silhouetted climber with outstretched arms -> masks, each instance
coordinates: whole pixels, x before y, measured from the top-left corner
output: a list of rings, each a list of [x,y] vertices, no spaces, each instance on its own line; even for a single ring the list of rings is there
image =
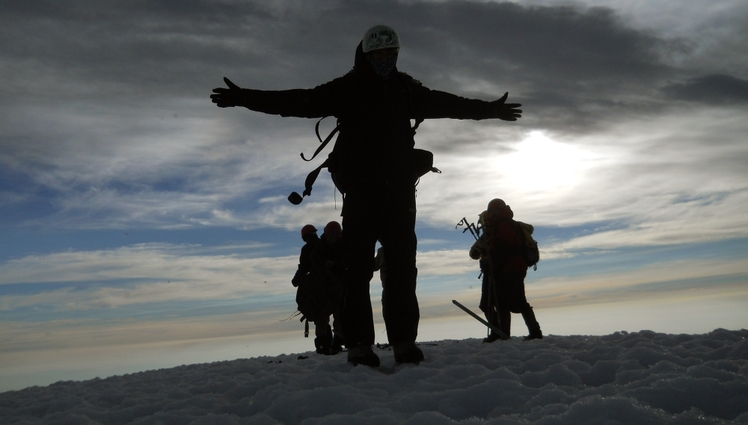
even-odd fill
[[[334,148],[328,159],[328,169],[344,197],[342,212],[343,239],[346,249],[344,280],[347,289],[342,314],[343,329],[348,350],[348,362],[378,367],[380,360],[372,349],[375,336],[369,285],[373,275],[372,260],[378,239],[387,253],[387,300],[383,306],[388,339],[397,363],[417,363],[423,360],[423,352],[415,344],[420,313],[416,293],[416,254],[417,240],[415,232],[416,209],[415,186],[420,176],[432,169],[432,154],[414,148],[415,129],[422,120],[442,118],[482,120],[487,119],[517,120],[521,115],[520,104],[506,103],[507,94],[495,101],[470,99],[428,88],[396,67],[400,46],[399,36],[391,27],[379,25],[367,30],[357,48],[353,70],[343,76],[314,88],[270,91],[241,88],[224,78],[228,88],[215,88],[211,100],[219,107],[242,106],[254,111],[285,116],[312,118],[335,116],[338,121],[339,134]]]

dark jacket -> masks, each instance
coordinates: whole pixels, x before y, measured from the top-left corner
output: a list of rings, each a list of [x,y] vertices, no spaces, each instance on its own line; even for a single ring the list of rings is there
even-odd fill
[[[496,118],[496,109],[491,102],[464,98],[445,92],[428,89],[407,74],[394,70],[386,80],[376,75],[364,57],[359,43],[353,70],[343,76],[311,89],[298,89],[275,91],[243,89],[246,100],[243,106],[256,111],[284,116],[315,118],[334,115],[338,120],[340,132],[331,159],[329,170],[349,185],[368,184],[385,179],[413,181],[413,163],[414,132],[410,121],[435,118],[478,119]]]

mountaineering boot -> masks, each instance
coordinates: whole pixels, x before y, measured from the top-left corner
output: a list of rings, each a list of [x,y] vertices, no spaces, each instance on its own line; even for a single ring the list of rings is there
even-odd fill
[[[529,332],[528,336],[523,339],[526,341],[536,339],[542,339],[543,335],[539,325],[534,314],[532,307],[528,306],[521,313]]]
[[[502,339],[500,335],[498,333],[491,331],[491,332],[487,337],[482,340],[483,343],[491,343],[495,341],[500,340]]]
[[[331,354],[330,346],[331,342],[331,337],[330,332],[326,334],[321,336],[316,337],[314,342],[315,342],[316,351],[318,354],[329,355]]]
[[[362,346],[349,347],[347,361],[356,365],[360,364],[372,367],[376,367],[380,366],[380,362],[379,357],[375,354],[370,346],[366,346],[362,345]]]
[[[422,351],[416,346],[415,342],[405,342],[396,344],[393,347],[394,356],[396,363],[413,363],[417,364],[424,359],[424,355]]]

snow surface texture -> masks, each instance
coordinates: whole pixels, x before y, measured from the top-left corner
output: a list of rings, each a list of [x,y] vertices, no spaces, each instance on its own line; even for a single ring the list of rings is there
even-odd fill
[[[643,331],[634,333],[620,332],[605,336],[549,336],[544,339],[525,342],[519,339],[483,345],[479,339],[449,340],[419,344],[427,358],[419,365],[396,365],[389,349],[376,349],[382,360],[381,368],[348,365],[345,354],[327,357],[310,353],[192,365],[80,382],[65,381],[48,386],[0,393],[0,424],[294,424],[370,424],[374,425],[511,424],[748,424],[748,330],[730,331],[719,329],[705,335],[673,335]]]

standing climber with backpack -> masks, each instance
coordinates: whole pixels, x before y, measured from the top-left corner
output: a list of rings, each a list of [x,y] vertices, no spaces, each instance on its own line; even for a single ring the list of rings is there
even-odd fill
[[[301,232],[301,238],[305,243],[301,250],[297,269],[291,281],[293,286],[297,288],[296,301],[298,310],[302,315],[302,319],[305,323],[306,335],[308,334],[308,325],[310,321],[316,324],[317,312],[319,310],[315,302],[314,291],[314,285],[312,279],[313,264],[312,261],[312,253],[321,240],[317,234],[317,229],[311,224],[307,224],[302,227]],[[320,347],[319,337],[326,335],[329,322],[315,329],[315,347]]]
[[[532,308],[526,299],[524,283],[528,268],[535,261],[536,255],[528,249],[527,237],[522,226],[528,226],[531,234],[532,226],[513,220],[514,214],[510,207],[502,200],[497,198],[490,201],[486,211],[480,215],[487,243],[488,259],[495,288],[491,293],[495,296],[495,300],[485,300],[491,304],[495,303],[498,311],[498,319],[501,331],[509,337],[511,324],[511,313],[521,313],[529,332],[525,340],[542,339],[543,335]],[[486,340],[487,343],[500,338],[492,333]]]
[[[429,89],[396,67],[400,46],[399,36],[391,27],[379,25],[367,30],[357,47],[353,71],[315,88],[274,91],[243,89],[224,78],[228,88],[215,88],[210,99],[219,107],[242,106],[254,111],[285,116],[312,118],[335,116],[338,121],[338,136],[333,150],[326,162],[335,183],[344,195],[342,213],[346,252],[344,280],[347,288],[342,316],[349,363],[379,366],[380,359],[372,350],[375,334],[369,286],[373,275],[372,259],[378,239],[387,253],[388,276],[385,289],[389,300],[384,307],[386,331],[397,363],[418,363],[425,357],[416,343],[420,313],[416,293],[416,255],[417,241],[415,231],[416,211],[415,186],[420,176],[432,169],[432,154],[414,148],[415,123],[434,118],[517,120],[521,115],[518,104],[505,103],[507,94],[495,101],[468,99],[444,92]]]

